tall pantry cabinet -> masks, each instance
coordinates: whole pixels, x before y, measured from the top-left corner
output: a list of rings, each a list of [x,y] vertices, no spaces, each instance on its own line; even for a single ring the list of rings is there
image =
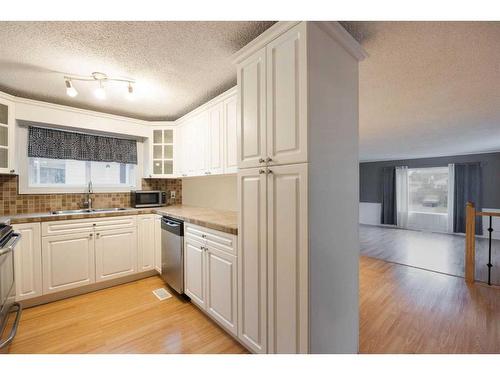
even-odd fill
[[[279,22],[236,54],[238,103],[238,192],[239,208],[238,285],[239,339],[255,353],[300,353],[357,352],[358,321],[358,262],[357,216],[358,188],[358,61],[364,57],[364,52],[354,39],[336,22]]]

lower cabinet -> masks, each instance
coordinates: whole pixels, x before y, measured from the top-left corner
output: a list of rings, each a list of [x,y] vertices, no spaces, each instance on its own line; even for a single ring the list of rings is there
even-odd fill
[[[90,284],[95,282],[95,254],[93,232],[76,233],[50,236],[42,238],[42,259],[43,281],[43,294],[51,293],[74,288]]]
[[[138,237],[137,235],[138,255],[138,272],[153,270],[155,267],[155,217],[158,215],[152,214],[146,214],[144,215],[139,215],[137,221],[137,229]]]
[[[227,330],[235,335],[237,334],[237,261],[234,236],[214,231],[204,232],[204,229],[185,223],[186,228],[185,233],[185,293],[195,303]],[[220,249],[217,242],[221,242]]]
[[[135,227],[130,228],[117,229],[96,231],[95,236],[95,256],[96,282],[98,282],[125,276],[131,274],[136,273],[137,267],[137,231]]]
[[[15,274],[16,288],[16,301],[20,301],[29,298],[33,298],[42,295],[42,263],[41,234],[40,223],[28,223],[24,224],[18,224],[13,226],[13,230],[21,234],[21,239],[18,243],[14,251]]]

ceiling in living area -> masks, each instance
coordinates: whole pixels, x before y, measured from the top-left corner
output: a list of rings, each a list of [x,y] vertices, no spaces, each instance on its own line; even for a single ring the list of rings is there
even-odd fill
[[[464,154],[500,150],[500,22],[343,22],[344,27],[360,42],[370,56],[360,63],[359,77],[360,137],[360,159],[365,161],[399,159]]]
[[[17,96],[148,120],[175,120],[192,109],[223,92],[236,84],[236,72],[231,60],[231,55],[275,23],[273,22],[169,22],[0,22],[0,90]],[[89,75],[96,71],[112,76],[136,79],[134,101],[126,100],[127,85],[110,82],[106,90],[108,94],[106,100],[100,101],[94,97],[95,83],[72,81],[79,94],[73,99],[66,95],[64,75]]]

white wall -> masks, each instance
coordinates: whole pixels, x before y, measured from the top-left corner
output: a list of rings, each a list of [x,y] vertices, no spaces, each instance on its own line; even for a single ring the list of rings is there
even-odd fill
[[[359,220],[360,224],[381,225],[381,203],[377,203],[359,202]]]
[[[224,175],[222,176],[209,176],[186,178],[182,179],[182,200],[183,204],[196,206],[235,211],[237,211],[237,175]]]

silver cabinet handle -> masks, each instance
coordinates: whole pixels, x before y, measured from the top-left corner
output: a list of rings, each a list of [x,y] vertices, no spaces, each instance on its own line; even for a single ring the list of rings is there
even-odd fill
[[[2,349],[6,347],[11,343],[15,336],[18,328],[21,315],[22,309],[21,305],[17,302],[15,302],[12,306],[13,308],[17,308],[16,315],[11,331],[9,335],[5,341],[0,341],[0,349]]]
[[[263,169],[260,169],[259,172],[259,174],[263,174],[267,172]]]
[[[271,162],[274,160],[270,157],[267,157],[266,160],[266,162]]]
[[[96,237],[99,238],[100,237],[100,233],[96,233]]]
[[[270,169],[268,169],[267,172],[267,174],[273,174],[273,171]]]
[[[261,164],[266,162],[265,159],[261,158],[259,159],[259,163],[261,163]]]
[[[91,239],[93,237],[93,233],[90,233],[89,236]]]

